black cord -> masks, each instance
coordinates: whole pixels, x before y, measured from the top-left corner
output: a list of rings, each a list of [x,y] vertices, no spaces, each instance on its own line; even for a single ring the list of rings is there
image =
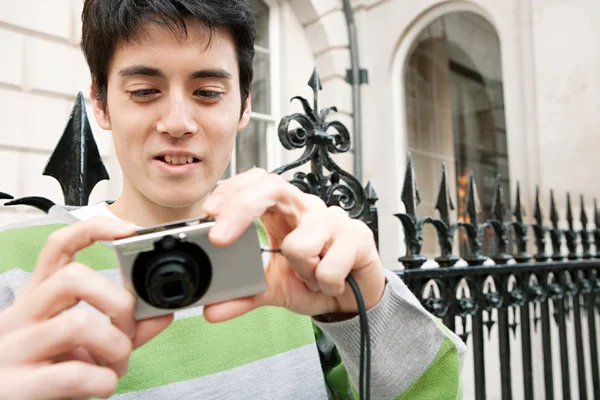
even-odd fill
[[[370,342],[369,329],[365,304],[359,287],[354,278],[350,274],[346,279],[353,291],[356,299],[359,313],[361,336],[360,371],[359,379],[360,383],[359,390],[359,396],[361,400],[368,400],[370,397]]]
[[[348,275],[346,279],[352,290],[355,296],[357,303],[361,336],[360,368],[359,377],[359,396],[360,400],[370,400],[370,344],[369,327],[367,317],[366,307],[359,287],[352,275]],[[281,249],[260,248],[262,252],[275,253],[283,254]]]

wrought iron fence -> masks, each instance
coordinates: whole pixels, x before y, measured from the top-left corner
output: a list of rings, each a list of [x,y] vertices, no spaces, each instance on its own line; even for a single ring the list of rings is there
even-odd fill
[[[492,209],[493,218],[482,222],[478,221],[478,197],[473,175],[469,177],[466,205],[467,222],[451,222],[450,211],[453,207],[447,189],[447,178],[443,167],[437,206],[440,218],[417,217],[418,193],[412,163],[409,156],[402,196],[406,211],[397,215],[404,228],[407,254],[399,259],[406,268],[398,273],[431,313],[443,319],[444,323],[465,341],[472,334],[473,367],[476,399],[486,399],[486,375],[484,327],[488,329],[488,338],[496,321],[499,349],[502,399],[512,399],[515,389],[523,393],[525,399],[535,399],[532,350],[532,328],[536,330],[541,320],[542,360],[538,360],[537,365],[543,365],[544,385],[544,398],[553,400],[556,375],[553,366],[551,324],[557,326],[560,355],[560,378],[563,399],[571,399],[571,386],[568,337],[575,337],[577,380],[579,399],[587,399],[591,390],[595,399],[600,399],[600,387],[596,327],[600,286],[600,256],[597,252],[600,245],[600,213],[594,201],[594,216],[595,228],[590,229],[583,197],[579,198],[581,230],[574,229],[575,220],[570,197],[567,193],[566,218],[567,229],[560,228],[560,219],[552,191],[550,194],[550,227],[544,224],[539,190],[535,191],[534,222],[530,226],[524,221],[518,184],[512,220],[506,220],[500,179],[496,180]],[[423,225],[430,223],[435,226],[441,251],[437,268],[422,268],[426,259],[421,254]],[[511,330],[515,337],[520,326],[523,387],[513,388],[511,370]],[[453,243],[457,230],[463,230],[468,239],[469,252],[462,257],[468,266],[455,266],[460,257],[453,255]],[[485,230],[491,230],[495,238],[495,252],[488,256],[481,254],[481,241]],[[527,252],[530,230],[534,232],[536,255]],[[508,247],[510,235],[514,239],[515,247],[511,253]],[[546,250],[548,236],[551,241],[552,253]],[[494,265],[484,265],[488,258],[494,261]],[[566,321],[571,314],[574,321],[570,324]],[[588,381],[586,371],[591,372],[591,382]],[[461,330],[457,329],[456,320],[461,322]],[[466,329],[470,318],[471,333]],[[495,309],[498,320],[492,318]],[[589,350],[584,350],[589,342]]]
[[[524,219],[518,184],[512,220],[507,220],[499,176],[496,182],[490,220],[478,221],[480,210],[474,176],[469,177],[465,209],[466,221],[452,221],[451,212],[455,207],[450,195],[448,179],[444,165],[436,207],[440,217],[418,217],[419,194],[412,161],[409,154],[401,199],[406,211],[395,215],[403,226],[407,253],[398,259],[405,268],[396,271],[428,310],[465,341],[470,337],[473,356],[475,395],[477,399],[486,399],[486,372],[484,326],[490,338],[493,326],[497,324],[502,392],[502,399],[511,399],[514,391],[511,372],[511,330],[514,337],[519,330],[521,341],[523,388],[519,388],[526,399],[534,399],[532,330],[541,329],[544,398],[553,400],[556,375],[553,367],[551,324],[557,326],[560,352],[560,378],[563,399],[571,399],[571,388],[568,337],[575,336],[577,379],[580,399],[588,399],[588,391],[600,400],[600,382],[597,345],[596,314],[599,310],[600,276],[600,211],[594,201],[594,229],[590,228],[583,197],[579,200],[581,229],[576,230],[571,200],[567,194],[566,229],[561,228],[553,192],[550,193],[550,226],[545,225],[540,199],[540,193],[536,191],[533,223],[528,224]],[[335,106],[319,110],[318,99],[321,83],[316,69],[308,82],[314,93],[312,108],[306,99],[295,97],[302,104],[304,112],[284,117],[279,124],[279,140],[286,149],[305,149],[298,160],[274,169],[274,173],[283,174],[310,163],[310,172],[296,172],[290,181],[302,190],[320,197],[327,205],[339,205],[352,217],[364,221],[378,238],[377,196],[370,181],[364,188],[358,180],[335,163],[331,155],[350,151],[350,136],[345,126],[337,121],[326,121]],[[79,93],[66,128],[43,173],[54,177],[61,185],[66,205],[79,206],[86,205],[93,187],[107,176],[87,118],[83,96]],[[440,249],[436,268],[423,267],[428,258],[421,254],[425,224],[434,225]],[[30,205],[48,213],[54,202],[42,196],[14,199],[8,194],[0,192],[0,199],[7,199],[6,206]],[[493,233],[496,248],[493,254],[483,254],[481,243],[485,232]],[[467,237],[468,251],[460,256],[455,253],[455,238],[460,231]],[[534,234],[536,251],[533,255],[528,252],[530,232]],[[552,251],[547,254],[548,240]],[[573,323],[566,322],[572,315]]]

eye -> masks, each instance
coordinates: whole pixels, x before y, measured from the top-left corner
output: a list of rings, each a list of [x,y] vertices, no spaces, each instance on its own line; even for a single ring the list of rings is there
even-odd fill
[[[147,98],[157,93],[159,93],[159,91],[155,89],[140,89],[142,90],[138,90],[129,92],[130,99],[131,98]]]
[[[214,91],[208,90],[197,90],[194,94],[203,98],[208,99],[218,99],[222,97],[223,93],[221,92]]]

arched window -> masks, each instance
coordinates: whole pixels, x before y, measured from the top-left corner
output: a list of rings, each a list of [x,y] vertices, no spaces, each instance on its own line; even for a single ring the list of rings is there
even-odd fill
[[[277,119],[273,105],[272,81],[273,61],[273,41],[270,34],[272,30],[272,11],[268,4],[261,0],[250,0],[255,12],[256,20],[257,35],[255,43],[254,76],[251,88],[252,98],[252,115],[248,126],[238,134],[234,148],[231,162],[225,178],[244,171],[254,166],[265,168],[273,168],[269,161],[272,156],[269,152],[270,144],[266,139],[276,137],[275,132]]]
[[[498,36],[492,25],[479,15],[469,12],[453,12],[432,21],[419,35],[412,47],[407,60],[404,77],[406,96],[407,122],[407,148],[412,154],[421,197],[421,213],[429,215],[437,215],[434,210],[440,178],[440,167],[442,162],[446,163],[450,183],[455,182],[455,190],[451,190],[454,199],[458,199],[459,219],[466,220],[464,213],[468,173],[473,171],[478,189],[482,211],[480,218],[490,218],[495,178],[497,173],[501,174],[505,204],[509,207],[509,175],[500,45]],[[422,253],[429,255],[435,254],[437,250],[433,231],[427,231]],[[493,240],[484,239],[484,251],[493,250]],[[465,249],[463,237],[459,240],[462,254]]]

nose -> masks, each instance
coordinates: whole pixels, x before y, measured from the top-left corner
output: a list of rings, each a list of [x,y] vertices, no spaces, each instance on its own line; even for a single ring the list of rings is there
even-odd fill
[[[161,133],[166,133],[173,137],[181,137],[187,134],[192,135],[196,134],[198,130],[198,126],[192,114],[192,106],[186,98],[184,94],[180,93],[173,93],[166,99],[167,102],[164,113],[157,126],[157,130]]]

